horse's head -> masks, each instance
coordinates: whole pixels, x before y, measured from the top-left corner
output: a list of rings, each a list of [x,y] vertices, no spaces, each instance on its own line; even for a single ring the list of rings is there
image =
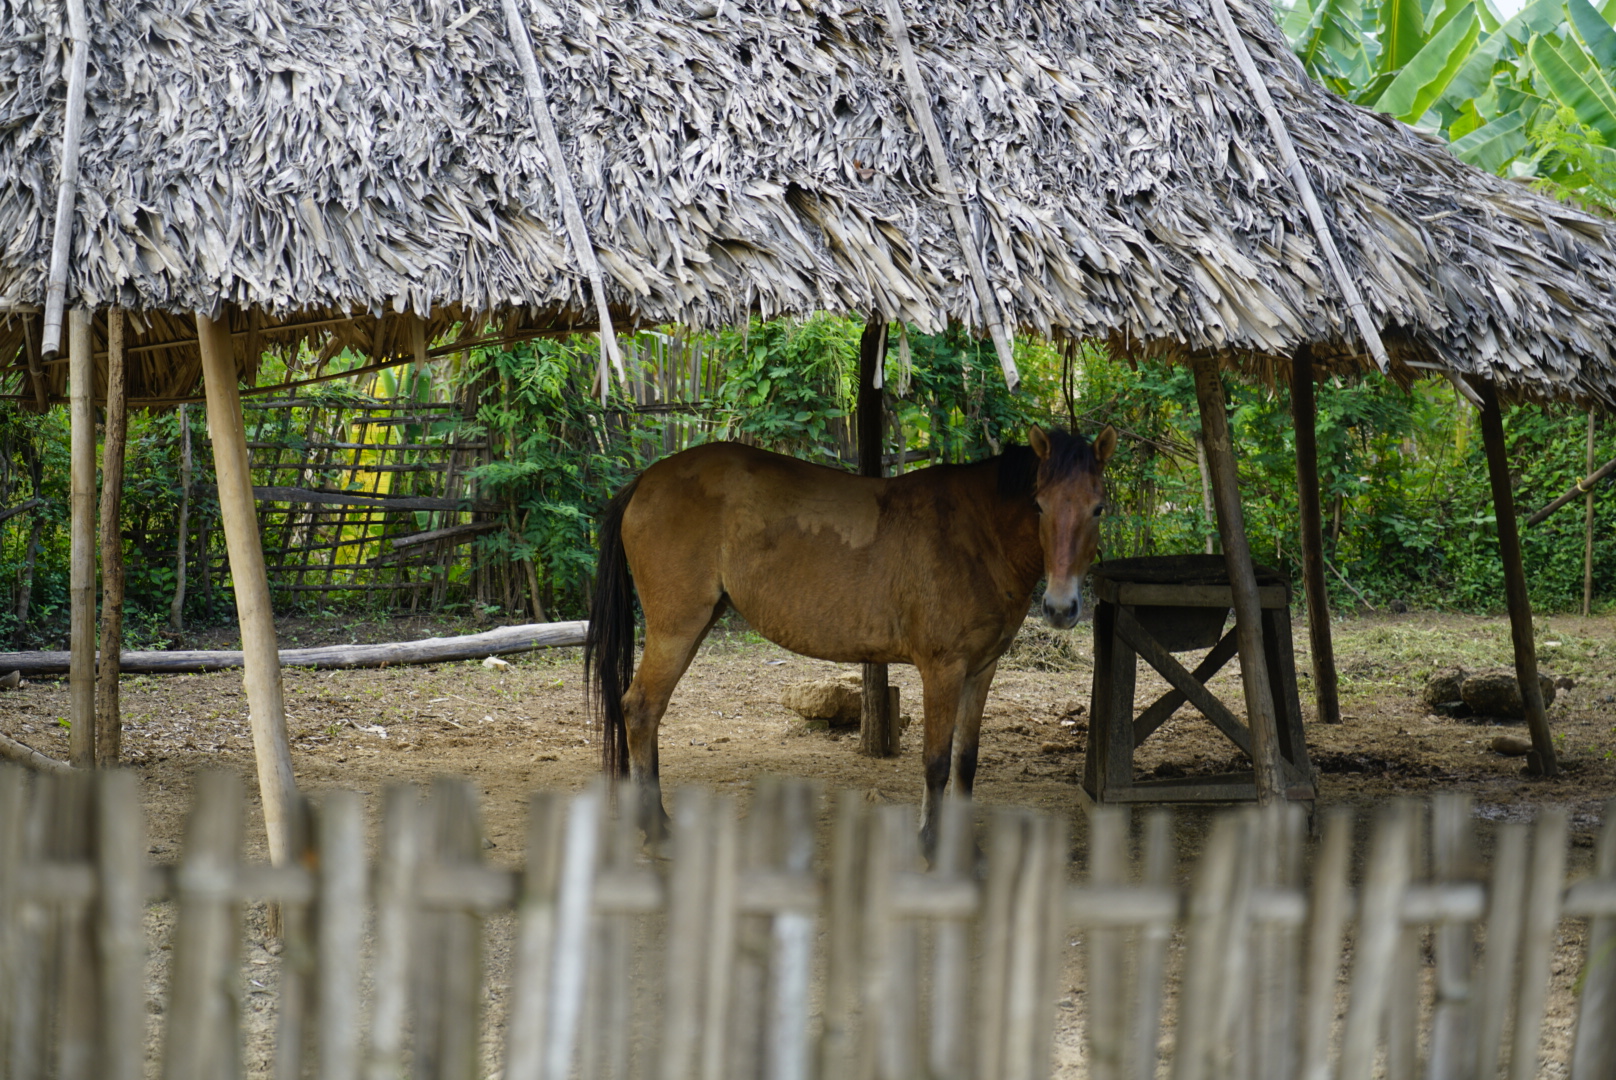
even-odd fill
[[[1043,599],[1043,614],[1050,626],[1061,629],[1073,627],[1081,612],[1081,585],[1098,551],[1101,518],[1107,506],[1102,470],[1116,447],[1117,433],[1109,425],[1091,442],[1083,437],[1056,429],[1047,432],[1036,426],[1029,431],[1029,444],[1039,459],[1034,495],[1040,511],[1039,529],[1045,564],[1046,588]]]

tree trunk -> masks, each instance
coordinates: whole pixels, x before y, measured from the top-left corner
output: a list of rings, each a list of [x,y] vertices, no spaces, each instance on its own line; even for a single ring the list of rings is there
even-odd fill
[[[17,638],[19,645],[23,639],[23,633],[29,618],[31,606],[31,594],[38,554],[41,545],[44,523],[42,516],[35,514],[31,523],[29,538],[20,575],[16,606]]]
[[[181,488],[176,530],[177,541],[175,591],[170,610],[170,628],[176,635],[184,633],[184,609],[187,581],[187,543],[189,523],[189,506],[192,483],[193,462],[190,428],[187,405],[181,404],[178,408],[181,459],[180,466]]]
[[[1593,559],[1595,508],[1594,493],[1590,490],[1586,497],[1585,524],[1585,568],[1582,613],[1585,618],[1591,614],[1591,605],[1593,582]],[[1595,466],[1596,412],[1590,407],[1588,418],[1586,447],[1587,475],[1591,475]]]
[[[25,639],[24,633],[30,613],[32,585],[45,524],[43,515],[36,512],[32,518],[29,537],[20,574],[15,613],[17,622],[16,639],[20,646]],[[30,472],[33,493],[38,496],[42,487],[43,463],[41,455],[31,441],[24,441],[23,453]]]
[[[1208,530],[1204,544],[1206,554],[1216,554],[1216,541],[1210,530],[1214,527],[1216,520],[1211,475],[1207,457],[1204,434],[1198,432],[1194,439],[1197,451],[1197,460],[1202,486],[1202,504],[1205,526]]]
[[[123,312],[115,307],[107,315],[108,351],[100,526],[102,592],[95,753],[97,768],[116,767],[121,753],[121,720],[119,684],[123,631],[124,568],[121,533],[121,502],[127,433],[127,418]]]

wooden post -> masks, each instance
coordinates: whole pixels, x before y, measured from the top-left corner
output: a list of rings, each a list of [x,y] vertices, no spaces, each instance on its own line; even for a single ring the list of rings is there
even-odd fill
[[[880,314],[871,314],[861,338],[859,381],[856,417],[857,446],[859,475],[877,477],[883,476],[883,392],[881,386],[886,337],[886,321]],[[888,704],[888,666],[883,663],[866,663],[862,667],[861,753],[874,757],[895,757],[899,751],[898,718]]]
[[[1533,773],[1552,777],[1559,773],[1538,675],[1531,607],[1527,588],[1506,453],[1505,436],[1496,390],[1491,384],[1477,380],[1471,383],[1482,400],[1481,426],[1493,497],[1517,677],[1534,748],[1528,766]]]
[[[1587,618],[1591,612],[1593,573],[1594,508],[1594,493],[1590,490],[1586,497],[1585,524],[1585,567],[1582,615]],[[1591,475],[1595,470],[1596,410],[1590,406],[1588,417],[1586,449],[1587,470],[1585,475]]]
[[[1339,725],[1341,718],[1324,565],[1321,501],[1317,458],[1315,397],[1311,349],[1306,344],[1297,350],[1291,362],[1291,390],[1297,466],[1299,528],[1318,721]]]
[[[116,767],[121,753],[121,720],[119,691],[125,575],[121,542],[121,491],[123,483],[127,432],[126,385],[123,312],[113,307],[107,314],[108,353],[100,521],[102,600],[100,629],[95,752],[96,767]]]
[[[175,634],[183,633],[187,572],[187,542],[189,523],[189,504],[193,465],[191,435],[187,407],[182,403],[178,408],[178,416],[181,458],[180,463],[181,492],[176,527],[177,544],[176,551],[176,573],[175,594],[171,601],[170,628]]]
[[[95,764],[95,489],[95,422],[93,396],[93,364],[89,312],[77,307],[68,313],[71,446],[70,463],[70,648],[72,656],[69,690],[70,762],[77,767],[90,768]]]
[[[216,322],[199,313],[196,318],[206,393],[209,430],[214,453],[220,508],[235,594],[244,656],[244,679],[271,860],[276,866],[284,863],[288,849],[291,808],[295,787],[287,734],[278,649],[264,559],[256,523],[249,458],[230,332],[227,321]]]
[[[1279,781],[1277,724],[1264,653],[1260,606],[1252,558],[1244,529],[1236,469],[1217,357],[1213,355],[1196,357],[1192,363],[1216,505],[1220,537],[1224,552],[1234,601],[1241,672],[1251,733],[1256,788],[1259,803],[1266,804],[1282,794]]]

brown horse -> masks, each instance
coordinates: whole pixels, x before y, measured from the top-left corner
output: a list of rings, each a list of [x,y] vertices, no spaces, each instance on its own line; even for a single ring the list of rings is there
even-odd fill
[[[614,498],[600,523],[600,555],[585,653],[586,668],[604,724],[604,761],[608,776],[628,775],[639,785],[641,825],[654,841],[666,829],[659,784],[657,730],[672,693],[706,634],[727,606],[733,606],[761,635],[794,652],[837,662],[911,663],[923,679],[925,789],[920,836],[928,853],[935,838],[935,809],[953,771],[956,792],[969,796],[974,782],[981,715],[998,659],[1018,632],[1039,578],[1047,579],[1042,611],[1050,625],[1069,629],[1080,615],[1080,584],[1095,557],[1105,498],[1102,470],[1117,441],[1109,426],[1091,443],[1080,435],[1032,428],[1029,443],[975,465],[937,466],[886,479],[861,477],[734,443],[706,444],[653,464]],[[635,675],[633,593],[637,589],[647,625],[643,661]]]

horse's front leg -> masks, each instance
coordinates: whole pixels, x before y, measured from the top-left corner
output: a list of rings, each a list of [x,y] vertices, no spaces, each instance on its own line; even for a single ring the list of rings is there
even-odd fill
[[[977,767],[981,723],[987,696],[996,671],[996,659],[966,679],[961,695],[959,716],[956,722],[953,743],[953,792],[958,798],[971,799]]]
[[[956,725],[966,681],[966,665],[962,660],[937,664],[917,665],[923,684],[924,739],[922,752],[925,775],[925,789],[922,799],[920,821],[920,839],[923,853],[930,862],[936,848],[940,804],[949,780]]]

